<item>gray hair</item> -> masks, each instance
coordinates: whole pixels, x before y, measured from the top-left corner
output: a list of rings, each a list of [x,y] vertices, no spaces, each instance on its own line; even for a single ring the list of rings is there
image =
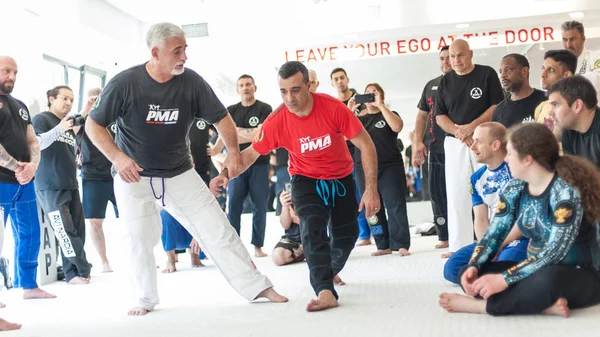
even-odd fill
[[[180,27],[175,25],[171,23],[164,22],[152,25],[149,29],[146,36],[146,42],[149,49],[151,49],[156,46],[157,47],[162,47],[164,41],[169,38],[174,37],[185,38],[185,33]]]
[[[573,30],[571,29],[576,29],[582,36],[585,35],[584,31],[584,27],[582,23],[577,21],[566,21],[561,25],[561,29],[564,31]]]

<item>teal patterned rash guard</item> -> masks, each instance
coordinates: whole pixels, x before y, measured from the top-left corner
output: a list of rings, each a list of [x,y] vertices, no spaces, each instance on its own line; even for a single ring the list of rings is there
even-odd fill
[[[598,231],[598,224],[590,225],[584,220],[584,213],[581,198],[578,190],[568,184],[556,174],[550,184],[540,196],[533,196],[528,193],[528,185],[524,181],[515,179],[511,180],[500,194],[500,198],[495,215],[489,228],[482,239],[476,246],[469,265],[479,269],[482,265],[491,260],[496,255],[515,222],[523,235],[530,239],[528,248],[527,259],[503,272],[503,276],[507,284],[511,285],[531,275],[542,268],[558,264],[570,264],[584,266],[600,267],[600,235]]]

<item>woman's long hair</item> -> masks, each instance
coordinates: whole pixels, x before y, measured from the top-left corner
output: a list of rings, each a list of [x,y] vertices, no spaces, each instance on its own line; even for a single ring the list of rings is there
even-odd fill
[[[583,205],[585,219],[591,224],[600,218],[600,172],[593,163],[581,157],[570,155],[559,156],[559,144],[552,133],[545,125],[536,123],[524,123],[510,129],[508,138],[512,146],[516,151],[521,159],[529,155],[539,164],[547,170],[552,172],[556,171],[561,178],[570,185],[578,189],[580,194]]]

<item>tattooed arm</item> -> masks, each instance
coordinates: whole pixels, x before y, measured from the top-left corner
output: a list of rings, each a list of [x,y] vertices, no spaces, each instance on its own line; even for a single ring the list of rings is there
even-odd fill
[[[10,170],[15,171],[19,168],[18,161],[16,160],[8,153],[4,147],[0,144],[0,166],[6,168]]]
[[[30,151],[30,162],[18,162],[18,169],[14,171],[16,178],[20,185],[24,185],[30,182],[33,178],[38,167],[40,159],[40,146],[38,142],[32,125],[28,125],[27,130],[27,138],[28,144]]]

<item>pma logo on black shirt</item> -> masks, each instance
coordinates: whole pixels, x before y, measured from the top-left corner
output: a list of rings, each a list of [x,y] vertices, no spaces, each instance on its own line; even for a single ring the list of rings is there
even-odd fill
[[[146,120],[146,124],[176,124],[178,120],[179,110],[177,109],[161,109],[159,105],[149,104],[149,111]]]

